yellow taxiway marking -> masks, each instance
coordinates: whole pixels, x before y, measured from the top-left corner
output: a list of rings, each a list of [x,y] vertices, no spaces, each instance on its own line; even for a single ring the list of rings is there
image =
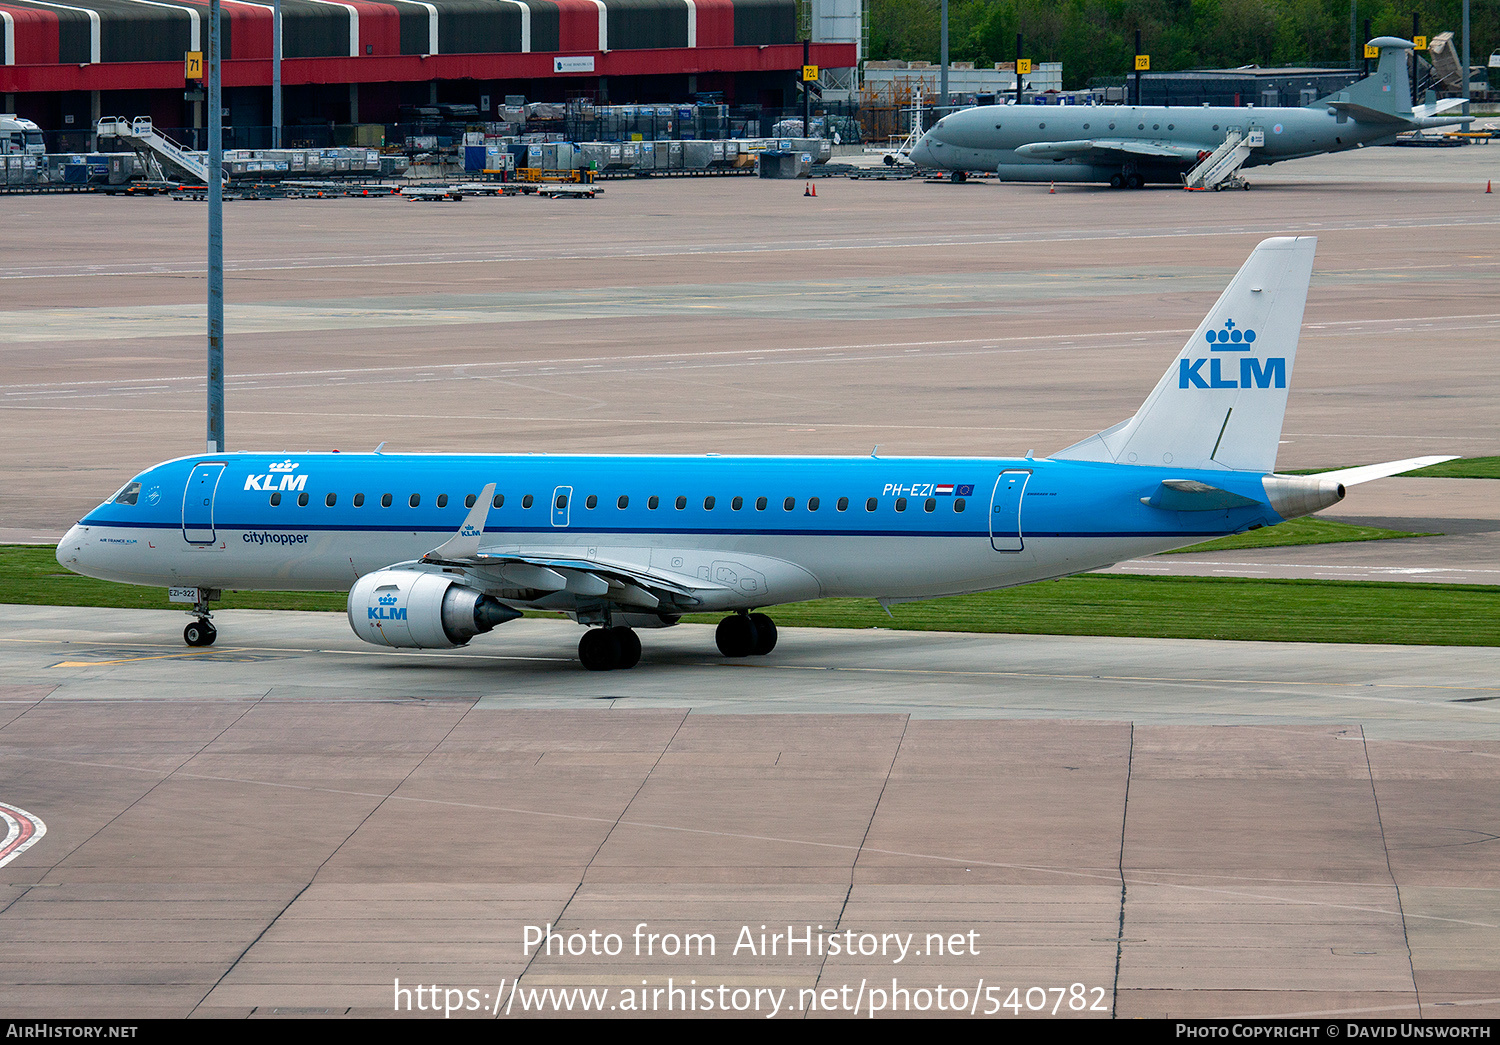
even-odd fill
[[[252,652],[249,648],[243,649],[228,647],[216,650],[207,649],[140,657],[125,658],[110,660],[86,661],[65,661],[50,665],[54,668],[104,666],[143,661],[150,661],[166,659],[176,659],[199,656],[214,653],[239,653]]]

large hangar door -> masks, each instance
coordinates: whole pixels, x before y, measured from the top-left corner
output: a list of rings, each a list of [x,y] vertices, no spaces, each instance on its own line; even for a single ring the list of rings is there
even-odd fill
[[[999,552],[1018,552],[1023,550],[1024,544],[1021,528],[1021,507],[1026,485],[1032,473],[1028,470],[1008,470],[1000,474],[995,485],[990,514],[990,531],[992,547]]]

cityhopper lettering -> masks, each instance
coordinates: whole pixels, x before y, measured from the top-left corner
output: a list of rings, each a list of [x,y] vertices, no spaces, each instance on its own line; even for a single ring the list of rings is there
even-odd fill
[[[1285,357],[1257,358],[1253,356],[1240,356],[1237,371],[1233,359],[1227,361],[1222,356],[1179,359],[1179,389],[1287,388],[1287,366]],[[1256,338],[1255,330],[1238,328],[1232,319],[1226,319],[1223,329],[1206,331],[1205,338],[1211,352],[1249,353]]]

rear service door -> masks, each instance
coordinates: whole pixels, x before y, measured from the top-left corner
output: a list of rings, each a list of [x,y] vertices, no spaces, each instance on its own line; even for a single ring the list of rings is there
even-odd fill
[[[1021,507],[1026,485],[1032,473],[1028,470],[1011,470],[1000,473],[994,490],[990,515],[990,531],[992,547],[998,552],[1018,552],[1023,550],[1024,544],[1021,528]]]
[[[216,491],[226,465],[222,462],[196,464],[188,477],[184,493],[182,516],[183,539],[192,544],[211,544],[215,541],[214,502]]]

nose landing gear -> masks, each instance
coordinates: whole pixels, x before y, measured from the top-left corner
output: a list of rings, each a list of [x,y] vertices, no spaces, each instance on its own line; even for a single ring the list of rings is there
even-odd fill
[[[194,647],[204,647],[212,645],[217,637],[217,630],[206,616],[190,622],[184,629],[183,635],[186,645]]]
[[[208,589],[198,588],[191,612],[196,618],[186,626],[183,633],[184,642],[191,647],[204,647],[212,645],[217,637],[217,632],[211,620],[210,601],[221,593],[216,589]]]

